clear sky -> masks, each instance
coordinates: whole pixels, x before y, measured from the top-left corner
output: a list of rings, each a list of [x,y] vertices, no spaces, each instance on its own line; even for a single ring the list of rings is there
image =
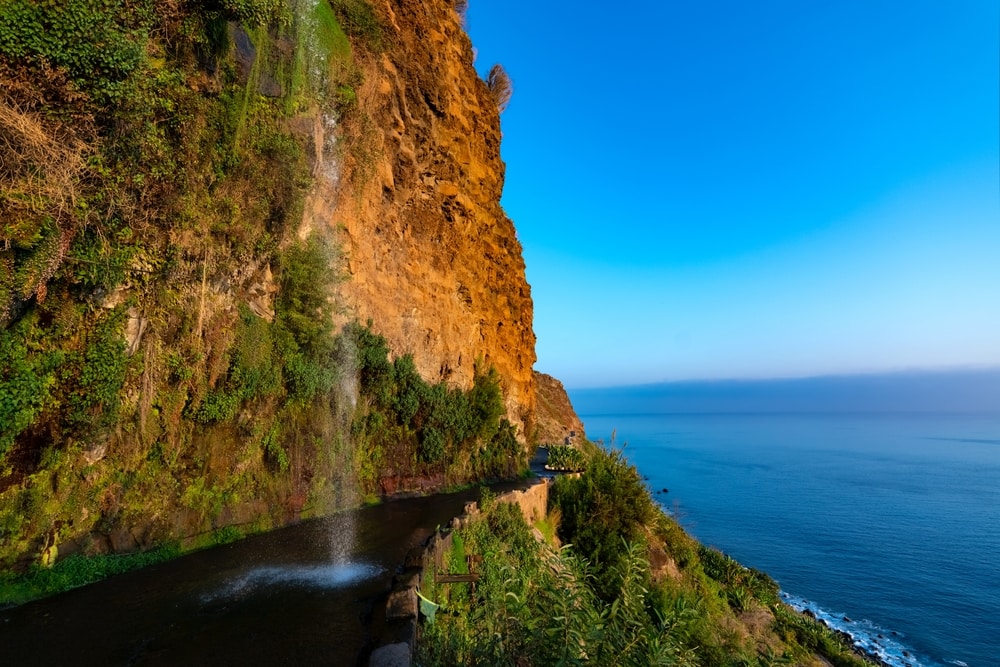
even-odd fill
[[[471,0],[467,21],[481,73],[500,61],[514,80],[514,97],[502,118],[507,176],[503,205],[519,230],[534,296],[538,368],[576,387],[719,378],[762,378],[1000,364],[1000,3],[996,0],[847,0],[835,2],[776,1],[640,0],[621,5],[580,0]]]

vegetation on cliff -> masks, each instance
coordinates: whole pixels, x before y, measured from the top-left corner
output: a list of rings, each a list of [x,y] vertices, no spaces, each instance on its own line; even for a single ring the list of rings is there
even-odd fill
[[[329,285],[336,274],[336,250],[324,237],[296,237],[310,175],[308,144],[293,131],[294,121],[312,104],[314,114],[350,112],[335,93],[351,60],[350,47],[329,10],[269,0],[212,3],[76,1],[52,3],[5,0],[0,21],[0,137],[14,149],[3,162],[0,214],[4,217],[0,279],[0,560],[5,567],[34,560],[51,564],[59,553],[126,551],[184,537],[211,542],[211,532],[235,523],[250,531],[281,523],[288,514],[328,505],[327,485],[339,448]],[[308,29],[322,18],[344,44],[328,39],[329,70],[311,82],[301,72]]]
[[[435,584],[433,577],[424,577],[423,593],[442,605],[432,623],[423,623],[417,663],[424,665],[666,665],[707,667],[834,664],[843,667],[867,666],[837,635],[779,602],[777,585],[764,574],[745,567],[720,552],[701,546],[655,506],[636,469],[625,462],[619,451],[596,452],[583,476],[558,478],[550,493],[549,523],[555,521],[557,538],[539,539],[546,530],[534,533],[517,506],[484,500],[481,514],[454,534],[449,566],[453,572],[465,571],[467,553],[482,556],[477,584]]]
[[[498,375],[492,368],[478,372],[472,388],[465,391],[441,383],[429,384],[416,371],[412,357],[405,355],[390,362],[386,340],[353,323],[345,329],[344,336],[357,352],[361,392],[366,401],[356,415],[352,427],[359,458],[359,484],[364,493],[371,495],[387,491],[408,490],[395,487],[397,480],[420,477],[438,477],[438,486],[453,486],[475,480],[509,478],[523,473],[527,467],[527,454],[516,438],[515,428],[504,417],[503,396]]]
[[[547,449],[548,454],[546,462],[546,469],[555,471],[566,472],[579,472],[584,470],[587,464],[586,457],[582,450],[570,445],[549,445]]]
[[[342,381],[346,372],[359,379],[359,404],[349,427],[355,443],[352,459],[344,462],[355,467],[360,489],[370,497],[379,496],[386,479],[440,475],[439,483],[455,485],[483,479],[515,476],[527,468],[524,451],[514,436],[512,427],[503,417],[503,400],[496,372],[484,372],[468,392],[448,387],[445,383],[429,384],[415,373],[410,356],[390,360],[386,341],[368,328],[352,322],[332,342],[327,364],[313,369],[322,379],[301,385],[318,391],[317,383]],[[172,539],[158,549],[141,554],[126,555],[77,553],[57,562],[50,543],[39,560],[31,564],[24,573],[0,573],[0,605],[20,602],[84,584],[135,567],[143,566],[182,553],[181,545]],[[258,386],[282,377],[282,368],[237,365],[232,386],[222,391],[207,419],[223,418],[231,397],[237,405],[245,400],[241,392],[249,385]],[[293,464],[280,440],[271,437],[261,445],[263,462],[278,476],[289,473]],[[187,547],[220,544],[240,538],[249,527],[221,526],[199,540],[186,542]],[[194,481],[197,492],[204,495],[220,493]],[[217,499],[219,513],[227,510],[227,498],[211,495]],[[303,394],[288,390],[291,402],[302,400]],[[180,498],[181,503],[200,498],[193,495]],[[324,485],[315,493],[331,493]],[[25,521],[40,520],[37,516],[27,515]],[[284,416],[298,414],[288,409]]]
[[[214,2],[77,0],[60,3],[0,0],[0,426],[0,569],[49,566],[68,555],[134,551],[179,541],[188,549],[337,509],[388,489],[382,479],[432,474],[444,485],[514,473],[525,465],[504,413],[501,379],[484,363],[468,391],[422,382],[409,356],[390,361],[387,343],[365,327],[352,325],[338,337],[334,321],[350,320],[333,296],[345,270],[333,220],[310,220],[310,197],[336,197],[338,170],[372,170],[371,119],[357,98],[365,77],[360,63],[388,48],[385,17],[364,0],[219,0]]]
[[[501,113],[505,111],[511,100],[513,95],[513,83],[509,75],[501,64],[495,64],[490,70],[487,76],[487,83],[492,97]]]

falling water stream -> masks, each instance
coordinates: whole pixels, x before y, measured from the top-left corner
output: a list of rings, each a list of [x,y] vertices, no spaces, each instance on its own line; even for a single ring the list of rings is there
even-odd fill
[[[4,665],[314,665],[363,665],[378,631],[371,617],[388,594],[393,576],[409,549],[422,543],[437,526],[447,524],[478,491],[390,502],[300,524],[186,556],[18,607],[0,611],[0,654]]]

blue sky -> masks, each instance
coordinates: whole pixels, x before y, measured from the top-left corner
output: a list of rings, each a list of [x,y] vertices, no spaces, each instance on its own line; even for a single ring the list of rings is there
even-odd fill
[[[519,230],[534,296],[539,370],[558,376],[571,388],[696,379],[785,377],[1000,364],[1000,4],[996,0],[800,2],[637,1],[620,6],[582,1],[472,0],[467,20],[482,73],[500,61],[514,79],[514,98],[502,118],[507,176],[503,205]]]

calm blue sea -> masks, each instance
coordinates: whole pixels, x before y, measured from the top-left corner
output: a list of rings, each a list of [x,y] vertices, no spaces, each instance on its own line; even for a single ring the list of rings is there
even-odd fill
[[[613,431],[659,501],[697,538],[776,578],[792,605],[811,608],[895,665],[994,667],[1000,664],[1000,415],[809,413],[725,414],[625,414],[619,389],[613,415],[603,409],[599,392],[573,396],[590,438],[608,442]]]

